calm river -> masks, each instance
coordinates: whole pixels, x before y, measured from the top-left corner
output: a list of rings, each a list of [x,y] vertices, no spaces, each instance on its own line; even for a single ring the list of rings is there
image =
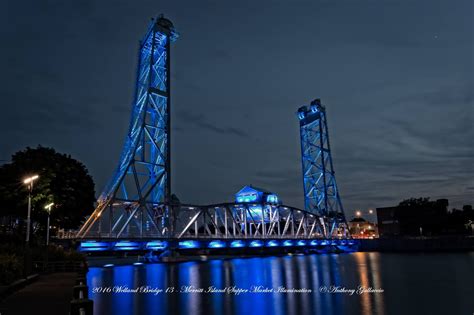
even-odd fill
[[[420,314],[424,315],[443,314],[474,314],[474,253],[413,254],[369,253],[360,253],[272,257],[245,258],[166,264],[152,264],[91,268],[88,274],[89,296],[94,300],[94,314],[236,314],[240,315],[261,314],[303,315],[308,314]]]

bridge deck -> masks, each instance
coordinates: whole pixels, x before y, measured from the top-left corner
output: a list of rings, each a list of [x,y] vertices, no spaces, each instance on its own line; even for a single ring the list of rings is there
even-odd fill
[[[353,251],[358,249],[359,241],[352,239],[314,239],[292,238],[277,238],[265,239],[251,238],[229,239],[219,238],[179,239],[176,238],[172,239],[129,239],[125,240],[109,239],[98,239],[80,240],[80,244],[78,249],[82,252],[103,252],[154,251],[201,249],[211,250],[218,249],[255,249],[259,248],[263,250],[272,248],[273,251],[279,248],[285,250],[290,248],[309,249],[328,251]]]

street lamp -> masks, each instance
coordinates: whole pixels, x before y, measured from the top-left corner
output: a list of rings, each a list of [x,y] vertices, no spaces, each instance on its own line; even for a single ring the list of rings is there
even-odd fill
[[[46,242],[46,246],[50,245],[49,244],[49,240],[50,222],[50,218],[51,208],[54,204],[55,203],[50,203],[44,207],[47,211],[48,212],[47,223],[47,229]]]
[[[28,185],[28,192],[29,190],[28,199],[28,209],[27,220],[27,224],[26,241],[27,245],[29,245],[30,231],[31,211],[31,196],[33,188],[33,184],[35,180],[39,178],[39,176],[38,175],[34,175],[23,180],[24,184]]]
[[[369,209],[369,214],[373,214],[373,210],[371,209]]]
[[[361,211],[356,211],[356,216],[359,217],[361,216]]]

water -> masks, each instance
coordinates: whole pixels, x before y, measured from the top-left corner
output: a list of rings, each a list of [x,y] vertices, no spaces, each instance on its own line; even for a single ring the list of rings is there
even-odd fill
[[[89,294],[94,301],[94,314],[234,314],[238,315],[265,314],[299,315],[304,314],[438,314],[474,314],[474,253],[411,254],[361,253],[273,257],[244,258],[167,264],[155,264],[119,266],[102,268],[91,268],[88,274]],[[228,293],[189,292],[201,289],[206,290],[211,286],[219,289],[235,287]],[[364,288],[383,289],[383,292],[350,293],[360,286]],[[279,287],[301,289],[306,292],[292,293],[276,292]],[[147,286],[153,292],[145,293],[127,292],[127,288],[131,290]],[[251,290],[246,293],[237,294],[238,289]],[[329,293],[339,286],[339,293]],[[260,286],[259,292],[249,292]],[[158,292],[167,289],[175,293]]]

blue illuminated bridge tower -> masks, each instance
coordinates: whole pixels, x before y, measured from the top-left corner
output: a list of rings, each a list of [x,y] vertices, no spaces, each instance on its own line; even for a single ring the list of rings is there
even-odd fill
[[[144,38],[140,43],[135,93],[129,129],[121,156],[119,164],[111,180],[99,198],[97,208],[78,233],[78,237],[101,237],[105,236],[118,238],[124,235],[136,237],[143,237],[149,235],[166,235],[170,233],[167,222],[171,195],[170,190],[171,185],[170,162],[170,45],[178,36],[170,20],[160,17],[152,22]]]
[[[305,106],[298,108],[298,116],[300,124],[301,150],[305,208],[306,211],[317,214],[320,218],[322,231],[327,238],[331,238],[343,234],[344,236],[348,233],[348,229],[341,200],[337,186],[331,153],[327,121],[326,109],[321,103],[320,99],[313,100],[309,107]]]
[[[129,129],[118,166],[110,181],[99,198],[95,209],[76,235],[80,251],[91,253],[96,252],[123,252],[167,254],[176,253],[206,254],[212,251],[226,254],[309,251],[324,252],[350,251],[356,248],[357,242],[345,234],[343,212],[335,182],[330,153],[324,109],[319,103],[312,104],[310,109],[300,109],[305,189],[306,209],[300,209],[284,204],[277,194],[251,185],[245,186],[236,193],[232,201],[206,205],[197,205],[181,203],[171,196],[170,139],[170,51],[170,45],[178,36],[172,23],[167,19],[160,17],[152,22],[144,38],[140,43],[136,84]],[[323,180],[317,180],[318,176],[323,176]]]

